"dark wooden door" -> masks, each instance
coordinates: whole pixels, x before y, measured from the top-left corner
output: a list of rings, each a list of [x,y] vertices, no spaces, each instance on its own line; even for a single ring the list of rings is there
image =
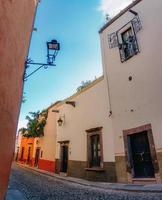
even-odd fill
[[[130,150],[131,160],[133,167],[134,174],[134,178],[150,178],[154,177],[154,169],[153,165],[152,160],[149,143],[147,132],[148,131],[144,131],[144,132],[133,134],[129,136]]]
[[[34,166],[37,167],[38,165],[40,153],[40,148],[37,148],[36,150],[35,157],[35,161]]]
[[[19,147],[17,147],[17,151],[15,161],[17,162],[18,161],[19,151]]]
[[[61,147],[61,167],[60,171],[66,173],[67,173],[68,163],[68,147],[69,146],[65,145]]]
[[[24,156],[24,147],[22,147],[21,154],[21,158],[19,159],[23,160]]]
[[[28,151],[27,164],[31,163],[30,162],[30,158],[31,150],[31,146],[30,148],[29,146]]]

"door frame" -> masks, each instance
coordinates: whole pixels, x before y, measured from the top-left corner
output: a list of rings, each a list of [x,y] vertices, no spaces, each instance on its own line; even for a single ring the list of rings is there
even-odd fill
[[[131,164],[129,154],[129,150],[130,152],[128,145],[128,136],[138,133],[146,131],[147,133],[150,150],[152,160],[155,176],[155,178],[151,178],[153,180],[157,182],[161,182],[160,174],[159,170],[159,166],[157,158],[155,146],[154,141],[151,124],[147,124],[135,128],[124,130],[123,129],[124,146],[125,151],[126,167],[127,174],[128,178],[128,182],[134,182],[136,180],[146,181],[150,179],[150,178],[133,178],[133,171]]]
[[[60,148],[59,159],[60,157],[59,162],[59,173],[63,173],[66,175],[68,174],[68,170],[69,158],[69,142],[71,141],[67,140],[65,141],[61,141],[57,142],[60,144]],[[61,171],[61,169],[62,165],[61,167],[62,162],[61,164],[62,160],[61,161],[62,148],[63,146],[67,146],[68,148],[68,155],[67,168],[67,172],[66,173],[62,172]]]

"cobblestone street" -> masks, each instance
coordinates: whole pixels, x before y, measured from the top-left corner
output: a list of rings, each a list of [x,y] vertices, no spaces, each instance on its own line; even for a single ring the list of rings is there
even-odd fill
[[[67,200],[105,200],[103,199],[112,200],[138,200],[136,199],[145,200],[162,200],[162,194],[150,193],[139,193],[114,191],[112,190],[99,189],[92,187],[85,186],[78,184],[72,183],[67,181],[63,181],[53,177],[49,177],[27,169],[21,167],[14,164],[12,167],[12,173],[10,178],[9,189],[15,190],[19,190],[23,195],[26,199],[31,200]]]

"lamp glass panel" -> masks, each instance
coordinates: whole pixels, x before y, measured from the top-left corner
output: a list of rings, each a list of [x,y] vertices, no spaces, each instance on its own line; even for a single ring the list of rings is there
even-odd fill
[[[51,50],[57,50],[58,48],[58,43],[53,44],[55,43],[48,43],[48,48]]]

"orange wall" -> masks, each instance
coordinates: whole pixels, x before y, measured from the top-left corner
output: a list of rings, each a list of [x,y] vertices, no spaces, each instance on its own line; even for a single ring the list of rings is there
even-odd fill
[[[41,157],[41,153],[42,149],[41,145],[38,145],[37,142],[38,138],[28,138],[22,137],[20,145],[20,148],[18,157],[18,161],[23,164],[27,164],[33,167],[34,167],[35,159],[36,148],[40,148],[40,152],[38,164],[38,168],[44,170],[52,172],[56,171],[55,170],[55,164],[54,160],[50,160],[44,159]],[[28,157],[28,152],[29,146],[31,147],[30,156],[30,160],[29,162],[27,161]],[[23,158],[21,158],[22,152],[22,148],[24,148]]]
[[[30,160],[28,164],[31,164],[32,165],[33,154],[34,148],[34,144],[35,138],[28,138],[22,137],[20,146],[19,157],[19,161],[23,163],[26,163],[27,161],[28,155],[28,151],[29,147],[31,147],[30,154]],[[21,158],[22,152],[22,148],[24,148],[23,158]]]

